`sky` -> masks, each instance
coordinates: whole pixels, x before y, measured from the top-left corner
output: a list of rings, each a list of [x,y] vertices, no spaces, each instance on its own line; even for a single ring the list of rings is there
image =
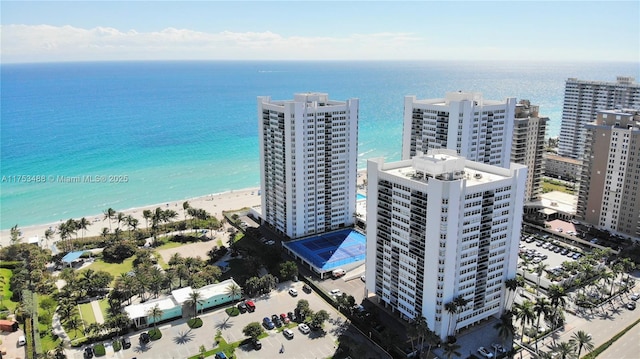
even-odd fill
[[[0,63],[81,61],[144,60],[454,60],[489,61],[502,60],[549,61],[611,61],[640,62],[640,1],[632,1],[325,1],[19,1],[1,0],[0,5]]]

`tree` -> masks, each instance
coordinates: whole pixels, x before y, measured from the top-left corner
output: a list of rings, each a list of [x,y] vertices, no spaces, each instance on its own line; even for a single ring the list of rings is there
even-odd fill
[[[51,315],[52,311],[57,305],[58,304],[56,300],[50,297],[43,297],[40,301],[39,306],[44,310],[50,315]]]
[[[284,280],[290,280],[297,276],[298,274],[298,268],[296,263],[292,261],[286,261],[288,262],[281,263],[280,266],[280,277]]]
[[[187,217],[187,210],[191,208],[191,207],[188,201],[184,201],[182,205],[184,217],[186,223]]]
[[[581,331],[574,332],[572,337],[569,342],[569,343],[575,347],[577,346],[578,351],[577,354],[577,358],[580,358],[580,355],[583,348],[588,352],[591,352],[594,348],[594,344],[592,338],[590,334],[584,331],[580,330]]]
[[[509,310],[504,312],[501,316],[499,321],[494,325],[494,329],[498,330],[498,334],[503,341],[503,344],[511,338],[515,333],[515,328],[513,325],[513,313]]]
[[[261,335],[262,335],[264,331],[261,324],[257,322],[251,322],[244,327],[242,331],[244,335],[245,335],[254,339],[256,339]]]
[[[321,310],[313,314],[311,322],[313,326],[317,328],[321,328],[324,322],[330,318],[330,317],[329,313],[325,310]]]
[[[534,305],[534,312],[537,316],[536,327],[536,332],[539,332],[540,321],[543,314],[547,317],[551,311],[552,308],[550,302],[546,298],[542,297],[538,297]],[[538,341],[535,342],[536,348],[536,353],[538,350]]]
[[[84,239],[85,232],[86,230],[91,224],[85,217],[82,217],[77,223],[77,228],[81,230],[82,232],[82,238]]]
[[[450,301],[452,302],[445,303],[444,307],[446,312],[449,314],[449,320],[447,330],[447,335],[451,335],[450,326],[451,328],[451,323],[457,311],[457,307],[455,301]]]
[[[136,230],[139,223],[138,219],[137,219],[131,215],[129,215],[126,217],[126,221],[128,228],[129,226],[129,237],[132,238],[132,231],[134,231]]]
[[[104,218],[109,220],[109,229],[111,232],[112,227],[111,226],[111,222],[115,215],[116,215],[116,211],[112,208],[108,208],[108,209],[104,211]]]
[[[145,227],[148,228],[149,226],[149,221],[152,217],[152,211],[150,210],[143,210],[143,217],[145,220]]]
[[[121,223],[126,221],[126,215],[122,212],[118,212],[116,216],[117,224],[118,224],[118,228],[120,228],[120,225]]]
[[[450,359],[454,356],[458,357],[462,354],[458,351],[461,347],[461,346],[455,343],[446,343],[444,346],[443,350],[445,355],[448,359]]]
[[[548,289],[547,295],[551,302],[551,304],[555,309],[559,306],[564,307],[566,304],[566,299],[567,295],[563,286],[556,284],[551,284]]]
[[[505,307],[509,309],[511,308],[514,297],[515,299],[515,294],[519,285],[519,283],[516,276],[513,278],[507,279],[505,282],[505,286],[508,292],[508,295],[506,299]]]
[[[159,306],[159,304],[156,304],[155,306],[148,310],[148,314],[147,312],[148,317],[152,318],[153,319],[154,329],[158,330],[157,329],[157,323],[162,317],[164,313],[164,312]]]
[[[194,310],[194,319],[197,315],[197,309],[198,305],[201,305],[205,303],[202,293],[198,291],[194,290],[192,290],[192,291],[189,295],[189,300],[188,298],[187,302],[189,306],[193,306]]]
[[[242,290],[240,286],[235,283],[232,283],[227,286],[226,291],[226,292],[232,299],[236,300],[240,298],[242,294]]]
[[[15,244],[19,242],[20,238],[21,232],[19,229],[17,223],[15,226],[11,227],[10,232],[10,236],[11,244]]]
[[[301,317],[304,318],[310,313],[310,308],[309,303],[308,301],[304,299],[300,299],[297,303],[296,310],[297,308],[299,312]]]
[[[71,317],[65,322],[65,327],[69,330],[73,330],[74,332],[74,338],[77,338],[77,332],[80,327],[84,324],[82,320],[76,315],[75,315]]]
[[[528,300],[526,300],[521,303],[515,305],[515,314],[517,319],[519,319],[522,325],[522,338],[524,341],[525,331],[525,326],[527,323],[531,324],[535,317],[534,307],[534,303]]]
[[[536,274],[538,278],[536,288],[536,296],[539,292],[539,290],[541,278],[548,266],[548,264],[541,262],[535,267],[534,271]]]
[[[556,353],[559,355],[560,359],[565,359],[574,358],[575,352],[575,347],[569,342],[561,342],[557,344],[554,344],[551,348],[552,352]]]

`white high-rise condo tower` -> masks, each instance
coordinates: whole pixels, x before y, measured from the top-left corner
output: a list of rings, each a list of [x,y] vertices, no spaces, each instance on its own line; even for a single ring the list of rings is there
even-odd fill
[[[625,109],[640,109],[640,84],[636,83],[634,78],[618,76],[616,82],[587,81],[570,78],[566,81],[564,98],[564,102],[558,152],[560,156],[582,160],[583,158],[586,135],[584,125],[595,121],[598,110]]]
[[[258,97],[259,144],[260,148],[262,209],[263,221],[277,231],[293,239],[326,232],[350,226],[354,224],[356,207],[358,109],[359,99],[343,101],[330,100],[327,93],[301,93],[294,95],[294,99],[274,101],[269,97]]]
[[[375,293],[381,302],[407,320],[425,317],[429,327],[443,339],[461,329],[491,316],[501,315],[505,305],[505,280],[515,278],[523,211],[524,187],[527,175],[527,167],[515,163],[506,168],[471,161],[457,155],[454,150],[433,150],[425,154],[419,153],[411,159],[385,164],[383,159],[368,160],[366,286],[368,292]],[[455,315],[446,309],[456,306]]]
[[[417,100],[415,96],[405,96],[404,113],[403,144],[402,159],[408,159],[420,152],[426,153],[429,149],[453,149],[460,155],[470,160],[507,168],[510,166],[510,161],[514,114],[516,103],[516,98],[508,98],[504,101],[485,100],[480,93],[453,92],[447,93],[445,98]]]

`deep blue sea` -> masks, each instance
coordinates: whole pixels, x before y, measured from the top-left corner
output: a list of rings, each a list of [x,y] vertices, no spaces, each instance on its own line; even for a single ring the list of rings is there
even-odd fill
[[[22,227],[99,214],[109,206],[119,211],[134,207],[184,199],[231,190],[259,186],[257,96],[270,96],[274,99],[289,99],[297,92],[328,92],[331,99],[342,100],[355,97],[360,99],[359,145],[359,167],[364,168],[366,158],[384,156],[388,161],[400,159],[404,95],[416,95],[420,98],[444,97],[446,92],[457,91],[481,92],[486,99],[502,100],[509,96],[528,100],[540,106],[540,114],[551,118],[548,136],[559,135],[565,79],[572,77],[589,80],[614,81],[618,75],[640,77],[639,63],[351,62],[257,62],[117,62],[30,64],[2,64],[1,71],[0,175],[5,179],[0,188],[0,227],[5,230],[16,224]],[[127,176],[127,183],[52,183],[51,176],[108,176]],[[47,183],[15,183],[14,176],[47,176]]]

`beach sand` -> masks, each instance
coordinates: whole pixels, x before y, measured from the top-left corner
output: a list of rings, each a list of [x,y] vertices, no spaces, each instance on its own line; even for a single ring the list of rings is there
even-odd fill
[[[261,198],[258,194],[260,189],[256,187],[214,194],[188,199],[189,207],[203,209],[218,219],[222,219],[222,211],[230,211],[237,210],[247,207],[257,207],[261,205]],[[57,229],[60,224],[69,219],[66,218],[54,223],[24,227],[18,227],[21,232],[21,242],[27,242],[34,237],[38,237],[41,244],[48,248],[55,242],[60,240],[59,233]],[[131,215],[139,221],[138,228],[146,228],[146,223],[142,214],[144,210],[153,210],[158,207],[165,209],[172,209],[178,213],[176,220],[184,220],[183,204],[186,200],[182,200],[129,209],[112,208],[117,212],[123,212],[126,216]],[[92,214],[84,217],[92,224],[85,230],[84,237],[99,236],[103,228],[109,228],[109,221],[105,219],[104,214]],[[5,246],[10,245],[10,230],[1,230],[0,235],[0,245]],[[358,170],[357,186],[363,185],[366,178],[366,170]],[[44,233],[49,228],[56,230],[54,237],[46,243]],[[117,221],[111,219],[111,231],[117,227]],[[126,231],[128,227],[121,222],[121,229]],[[358,187],[357,192],[366,193],[365,189]],[[81,238],[83,234],[79,230],[77,238]],[[77,221],[81,218],[73,218]]]
[[[222,211],[228,211],[237,210],[246,207],[256,207],[261,205],[261,196],[258,195],[259,188],[249,188],[247,189],[237,190],[216,194],[207,195],[186,200],[189,204],[193,208],[204,209],[210,214],[222,220]],[[61,221],[53,223],[23,227],[18,227],[22,234],[20,238],[22,243],[30,241],[29,239],[37,236],[47,248],[52,244],[60,239],[57,229],[60,223],[69,219],[66,218]],[[176,201],[123,210],[118,208],[112,208],[117,212],[121,212],[128,216],[131,215],[139,221],[138,228],[145,228],[146,222],[142,214],[144,210],[153,210],[158,207],[165,209],[172,209],[178,213],[176,220],[184,220],[183,203],[185,200],[180,201]],[[97,236],[101,234],[103,228],[109,228],[109,221],[105,219],[104,214],[93,214],[85,217],[91,224],[84,233],[84,237]],[[5,246],[10,245],[10,230],[2,230],[0,233],[0,245]],[[56,231],[56,233],[49,243],[45,243],[45,231],[50,227]],[[117,228],[117,221],[112,219],[111,222],[111,230]],[[128,228],[125,223],[121,223],[121,229],[126,231]],[[81,231],[78,231],[78,238],[82,237]],[[73,218],[77,220],[80,218]]]

